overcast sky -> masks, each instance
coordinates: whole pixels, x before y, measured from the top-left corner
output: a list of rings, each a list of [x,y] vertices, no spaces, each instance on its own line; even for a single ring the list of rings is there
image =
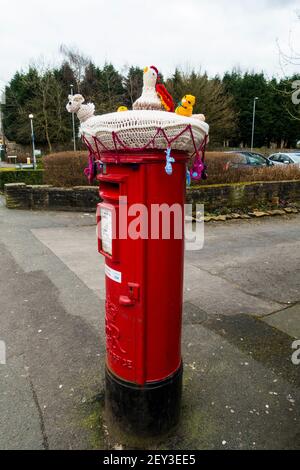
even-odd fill
[[[207,71],[210,75],[219,74],[238,66],[243,70],[263,70],[270,76],[283,74],[280,67],[277,40],[282,48],[288,52],[289,41],[300,52],[300,23],[295,12],[300,8],[300,1],[290,0],[83,0],[0,0],[1,12],[0,39],[1,50],[0,73],[0,85],[8,81],[18,69],[26,69],[31,61],[43,60],[52,64],[59,63],[62,58],[59,53],[60,44],[77,47],[99,65],[109,60],[120,70],[125,64],[146,65],[156,65],[166,76],[172,73],[177,65],[182,68],[193,67]],[[295,66],[286,69],[287,73],[300,69]]]

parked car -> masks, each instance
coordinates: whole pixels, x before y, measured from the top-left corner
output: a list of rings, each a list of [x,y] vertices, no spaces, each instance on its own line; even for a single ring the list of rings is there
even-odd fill
[[[269,159],[272,163],[276,165],[280,165],[284,164],[289,165],[291,164],[300,166],[300,152],[298,153],[277,153],[270,156]]]
[[[267,158],[260,154],[255,152],[245,151],[232,151],[224,153],[230,157],[226,165],[225,164],[225,169],[234,168],[264,167],[271,166],[275,164]]]

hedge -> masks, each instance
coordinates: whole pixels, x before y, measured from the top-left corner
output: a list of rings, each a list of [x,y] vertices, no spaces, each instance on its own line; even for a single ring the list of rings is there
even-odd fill
[[[226,168],[226,164],[230,161],[239,161],[237,156],[233,159],[234,155],[229,155],[225,152],[206,152],[206,161],[208,168],[208,179],[201,181],[200,186],[206,185],[225,184],[267,181],[285,181],[300,180],[300,167],[296,165],[279,165],[264,167],[257,167],[253,166],[248,168],[244,167],[236,168]],[[199,186],[199,183],[194,183],[194,186]]]
[[[88,155],[87,151],[79,151],[75,152],[71,151],[66,151],[47,155],[43,158],[44,170],[44,184],[51,185],[57,187],[66,187],[83,186],[88,185],[87,177],[84,174],[84,170],[88,164]]]
[[[27,185],[39,185],[43,184],[43,178],[44,170],[30,170],[8,169],[0,169],[0,190],[4,190],[4,185],[10,183],[24,183]]]

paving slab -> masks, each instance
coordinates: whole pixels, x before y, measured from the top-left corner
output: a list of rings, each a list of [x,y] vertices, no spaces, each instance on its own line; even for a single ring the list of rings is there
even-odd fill
[[[299,301],[300,255],[299,224],[299,216],[292,216],[292,218],[255,220],[238,222],[230,222],[213,227],[207,226],[205,232],[205,246],[198,256],[194,256],[192,252],[187,254],[187,262],[238,287],[240,291],[268,302],[270,301],[285,305]]]
[[[260,298],[255,293],[251,294],[243,290],[238,283],[231,282],[219,275],[213,274],[199,267],[195,267],[187,261],[185,269],[185,275],[184,296],[185,300],[190,302],[202,308],[209,314],[216,314],[233,315],[241,313],[245,313],[258,316],[277,311],[281,308],[281,304],[274,301]]]
[[[105,299],[105,283],[104,258],[98,253],[97,246],[96,226],[50,228],[42,229],[33,229],[32,232],[38,240],[39,240],[46,246],[72,271],[91,289],[103,300]]]
[[[0,450],[18,450],[20,449],[29,450],[33,449],[40,450],[46,449],[40,419],[39,409],[34,399],[32,386],[26,370],[23,356],[11,357],[7,367],[1,366],[0,371]],[[4,338],[3,333],[0,337]]]
[[[266,323],[279,330],[287,333],[291,337],[298,339],[300,339],[300,304],[298,303],[277,313],[264,317],[263,319]]]

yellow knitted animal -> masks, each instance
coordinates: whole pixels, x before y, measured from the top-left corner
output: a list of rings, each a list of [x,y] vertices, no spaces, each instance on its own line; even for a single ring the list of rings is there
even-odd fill
[[[176,114],[182,115],[187,117],[191,117],[193,113],[193,107],[195,104],[196,100],[195,96],[191,95],[185,95],[179,104],[175,111]]]
[[[128,111],[128,108],[125,106],[120,106],[117,111],[120,112]]]

